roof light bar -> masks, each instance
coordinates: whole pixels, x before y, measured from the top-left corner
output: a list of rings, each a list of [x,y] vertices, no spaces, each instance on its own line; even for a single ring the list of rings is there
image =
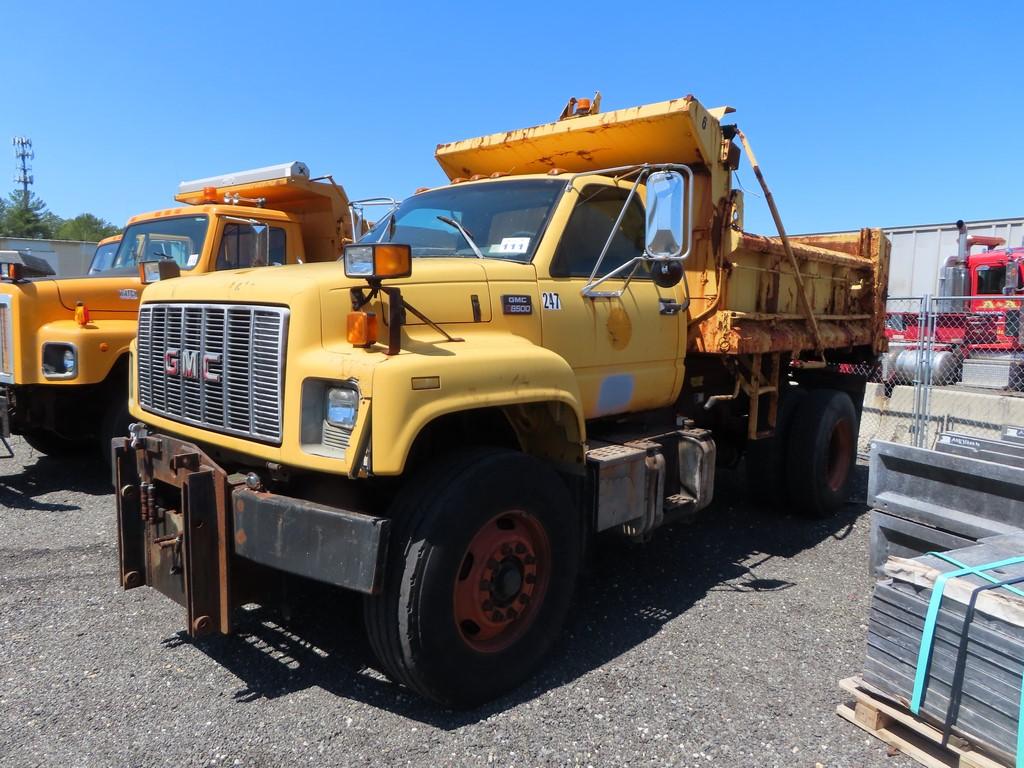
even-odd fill
[[[295,161],[274,165],[217,176],[181,182],[178,188],[179,194],[201,191],[205,188],[221,188],[244,184],[288,178],[297,178],[310,179],[310,172],[308,166],[302,162]]]

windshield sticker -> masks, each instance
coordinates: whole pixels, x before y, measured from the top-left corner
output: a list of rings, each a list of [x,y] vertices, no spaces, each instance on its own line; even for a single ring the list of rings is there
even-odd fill
[[[502,295],[503,314],[532,314],[532,297],[529,295]]]
[[[194,267],[198,262],[199,254],[193,253],[188,256],[186,264],[187,267]]]
[[[126,300],[136,300],[138,297],[137,291],[134,289],[121,289],[119,293],[119,298]]]
[[[528,251],[531,237],[504,237],[501,241],[497,249],[499,253],[510,254],[522,254]]]
[[[544,310],[550,310],[554,311],[562,309],[559,293],[555,292],[542,292],[542,305]]]

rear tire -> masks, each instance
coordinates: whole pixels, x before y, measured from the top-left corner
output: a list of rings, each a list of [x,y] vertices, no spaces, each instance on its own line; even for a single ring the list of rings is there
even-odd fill
[[[807,391],[796,387],[788,387],[781,398],[777,414],[774,437],[748,442],[745,461],[748,498],[754,504],[780,514],[788,511],[792,496],[789,490],[787,472],[787,458],[789,437],[794,415],[807,396]]]
[[[787,472],[794,510],[805,517],[820,518],[830,517],[847,502],[855,464],[858,426],[856,410],[849,395],[838,390],[820,389],[811,391],[796,411],[790,432],[787,456]]]
[[[407,485],[393,505],[389,558],[382,591],[365,599],[365,619],[369,642],[387,675],[428,698],[448,707],[469,707],[488,701],[522,683],[538,666],[561,630],[577,578],[580,542],[578,516],[564,483],[547,465],[527,455],[504,450],[476,450],[471,454],[456,454],[438,462]]]

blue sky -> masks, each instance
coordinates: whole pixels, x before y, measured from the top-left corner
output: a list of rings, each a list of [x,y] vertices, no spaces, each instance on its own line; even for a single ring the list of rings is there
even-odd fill
[[[922,2],[538,3],[259,3],[61,3],[0,1],[5,65],[0,87],[1,188],[12,179],[15,161],[8,137],[25,134],[35,141],[35,191],[62,217],[90,211],[121,224],[134,213],[170,205],[178,181],[295,159],[308,163],[315,174],[333,173],[353,197],[405,194],[445,180],[432,155],[436,143],[553,121],[568,98],[603,92],[603,111],[693,94],[707,106],[734,105],[735,118],[751,140],[790,232],[804,232],[1024,215],[1019,188],[1024,172],[1019,138],[1024,119],[1024,73],[1016,40],[1024,26],[1024,4]],[[767,232],[773,227],[763,201],[750,195],[747,206],[747,230]],[[749,191],[757,185],[744,159],[739,179]]]

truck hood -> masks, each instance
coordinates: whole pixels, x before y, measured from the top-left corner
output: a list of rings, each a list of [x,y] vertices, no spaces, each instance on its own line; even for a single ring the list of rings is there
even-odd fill
[[[323,302],[325,314],[337,304],[345,306],[342,318],[351,310],[350,287],[367,287],[366,281],[346,277],[341,262],[323,263],[260,268],[214,273],[152,284],[146,288],[145,302],[175,301],[286,304],[294,309],[315,296]],[[480,260],[460,258],[415,259],[412,277],[386,281],[386,286],[401,287],[405,300],[436,323],[486,322],[490,320],[490,305],[486,271]],[[423,322],[410,313],[407,324],[412,325]]]
[[[57,301],[67,309],[73,312],[77,303],[81,302],[91,311],[136,313],[141,286],[137,273],[133,271],[124,274],[87,276],[76,278],[47,278],[29,281],[40,297],[53,293]]]

